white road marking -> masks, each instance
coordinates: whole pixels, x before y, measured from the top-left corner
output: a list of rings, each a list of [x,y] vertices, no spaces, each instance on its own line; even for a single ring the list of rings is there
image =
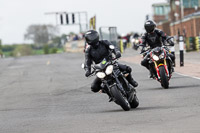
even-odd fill
[[[198,77],[188,75],[179,73],[178,72],[174,72],[177,74],[183,76],[189,77],[200,80],[200,78]]]
[[[46,65],[50,65],[50,61],[47,61]]]

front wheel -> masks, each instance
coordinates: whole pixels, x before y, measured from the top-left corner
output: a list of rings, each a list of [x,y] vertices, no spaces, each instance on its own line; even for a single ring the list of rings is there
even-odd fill
[[[133,49],[138,50],[139,46],[138,45],[134,43],[133,45]]]
[[[166,71],[164,66],[160,66],[159,69],[160,76],[161,80],[161,82],[162,88],[163,86],[166,90],[169,86],[168,77],[166,74]]]
[[[129,103],[126,97],[124,96],[123,95],[118,89],[117,86],[114,86],[110,89],[111,93],[115,99],[115,103],[120,105],[125,111],[129,111],[130,109],[131,108]]]

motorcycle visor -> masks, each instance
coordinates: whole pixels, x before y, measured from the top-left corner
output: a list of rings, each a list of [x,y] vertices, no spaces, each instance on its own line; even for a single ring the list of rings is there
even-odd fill
[[[154,31],[155,27],[154,29],[154,26],[150,25],[149,25],[145,26],[145,28],[146,32],[150,33]]]
[[[86,42],[90,45],[95,44],[99,41],[99,35],[96,33],[92,34],[86,35],[85,40],[86,38]]]

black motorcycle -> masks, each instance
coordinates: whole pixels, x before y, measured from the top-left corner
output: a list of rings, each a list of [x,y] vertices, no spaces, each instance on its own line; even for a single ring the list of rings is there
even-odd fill
[[[133,48],[134,50],[138,50],[140,43],[140,42],[139,38],[135,38],[131,41],[133,41]]]
[[[163,47],[157,47],[153,49],[149,49],[145,52],[142,53],[144,58],[148,53],[150,54],[149,59],[148,58],[150,72],[153,74],[153,78],[160,82],[162,87],[166,89],[169,87],[169,81],[171,78],[173,70],[173,63],[170,57],[168,55],[167,56],[168,50],[170,54],[170,50],[165,46],[161,46]]]
[[[119,105],[126,111],[130,110],[130,108],[137,108],[139,104],[139,101],[136,95],[136,92],[134,88],[131,84],[129,84],[125,76],[129,73],[125,73],[127,72],[122,73],[119,69],[118,63],[116,59],[107,59],[105,58],[102,62],[93,66],[92,65],[93,70],[90,76],[96,75],[96,76],[102,80],[102,92],[103,92],[107,93],[112,100],[113,101],[117,104]]]

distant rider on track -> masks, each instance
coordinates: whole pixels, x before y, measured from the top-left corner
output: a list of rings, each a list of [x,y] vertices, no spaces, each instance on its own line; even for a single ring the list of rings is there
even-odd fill
[[[142,36],[142,41],[143,47],[141,51],[141,53],[145,52],[144,48],[148,45],[147,44],[151,47],[149,48],[152,49],[159,46],[160,47],[161,47],[163,43],[164,45],[166,40],[170,45],[170,46],[174,46],[174,42],[172,41],[171,41],[170,37],[165,34],[167,33],[165,33],[159,29],[156,29],[156,24],[155,22],[151,20],[147,20],[144,25],[144,27],[146,31]],[[149,70],[149,65],[148,60],[150,56],[149,53],[148,53],[141,62],[141,65],[145,67]],[[174,55],[169,53],[169,50],[167,54],[170,57],[174,63],[175,57]],[[152,75],[153,77],[151,70],[150,72],[150,78],[152,78]]]

